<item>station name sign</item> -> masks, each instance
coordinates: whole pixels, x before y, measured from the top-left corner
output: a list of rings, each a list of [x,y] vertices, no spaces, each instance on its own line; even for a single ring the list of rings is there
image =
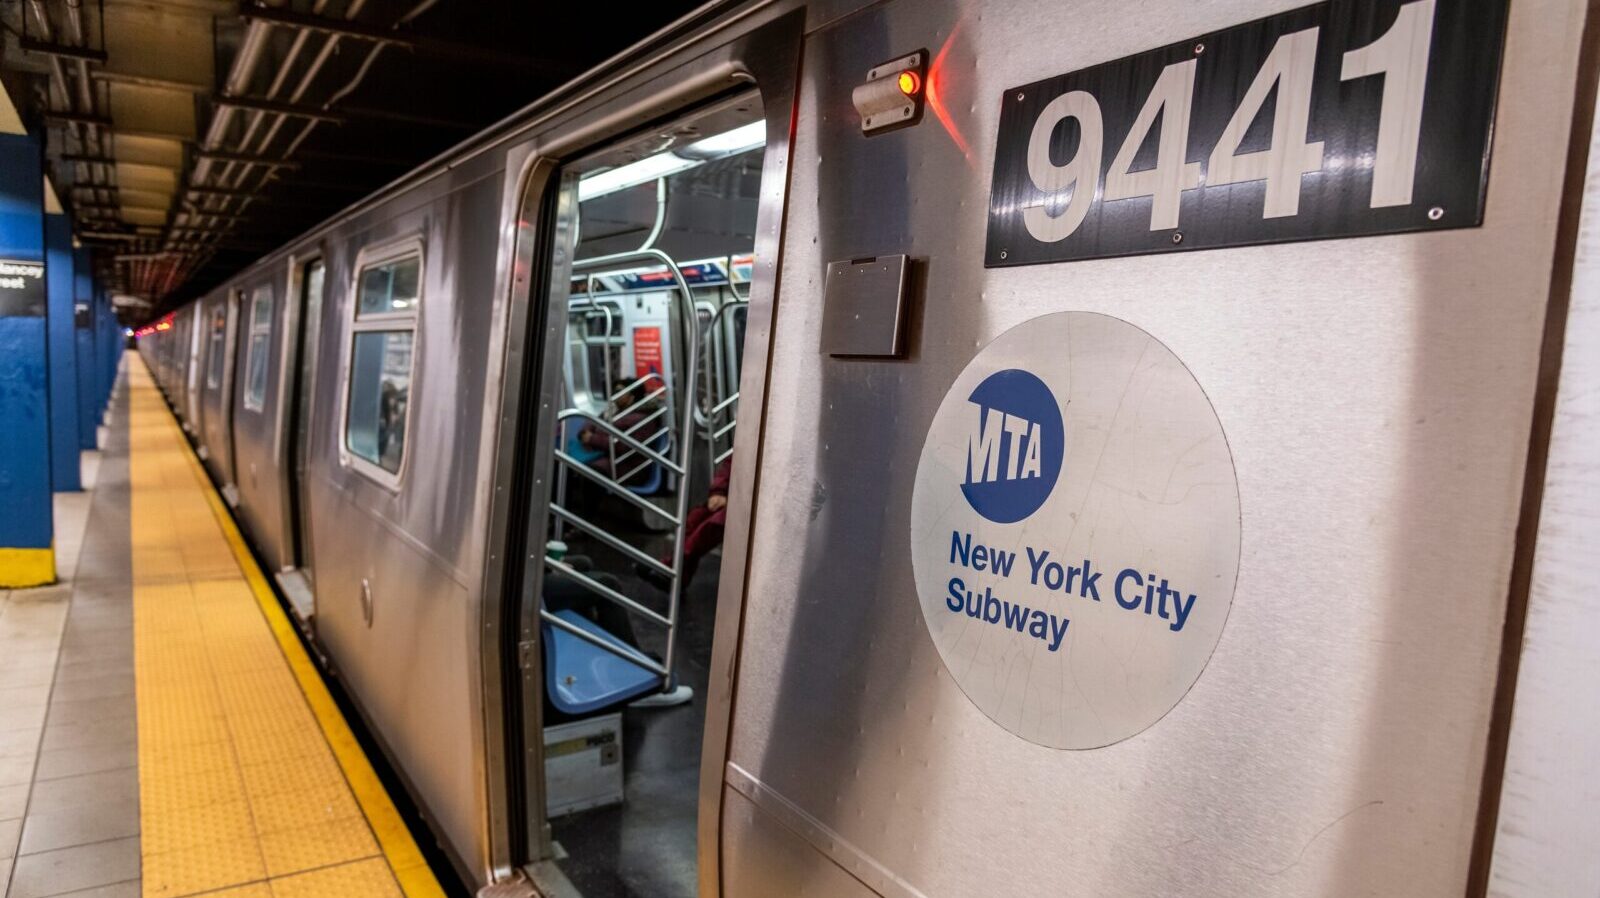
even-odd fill
[[[0,317],[39,317],[45,315],[46,305],[45,266],[40,262],[0,259]]]
[[[1334,0],[1254,21],[1112,62],[1009,89],[1002,98],[986,247],[986,267],[996,267],[1172,251],[1481,225],[1507,4],[1504,0]]]

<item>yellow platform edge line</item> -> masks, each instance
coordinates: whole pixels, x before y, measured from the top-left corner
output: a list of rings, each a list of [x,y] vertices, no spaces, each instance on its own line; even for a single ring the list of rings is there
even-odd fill
[[[164,418],[177,435],[184,454],[256,600],[352,790],[401,889],[408,898],[444,898],[444,892],[330,692],[254,558],[223,501],[185,437],[169,408]]]
[[[53,546],[44,548],[0,548],[0,589],[20,589],[53,584],[57,578]]]

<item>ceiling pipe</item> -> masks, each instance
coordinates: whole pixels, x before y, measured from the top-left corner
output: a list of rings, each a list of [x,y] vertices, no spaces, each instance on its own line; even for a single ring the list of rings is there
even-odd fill
[[[340,46],[341,36],[330,35],[288,99],[290,104],[300,104],[327,62]],[[261,122],[269,115],[277,116],[258,144],[257,154],[264,155],[286,123],[294,116],[257,110],[239,145],[246,152]],[[349,82],[321,105],[326,110],[355,91],[371,69],[384,45],[380,43],[372,46],[362,64]],[[280,68],[268,92],[268,99],[276,99],[310,32],[301,28],[284,64]],[[170,267],[163,293],[173,288],[180,275],[186,276],[210,257],[211,249],[187,256],[178,264]],[[228,179],[235,171],[233,162],[223,170],[217,183],[236,191],[240,191],[256,164],[241,162],[230,186]],[[290,158],[321,122],[311,118],[287,147],[281,157]],[[436,5],[440,0],[422,0],[398,20],[394,27],[407,24]],[[366,0],[353,0],[344,12],[344,19],[353,20],[364,7]],[[232,197],[212,196],[217,201],[214,218],[220,219],[227,210]],[[256,198],[252,196],[243,196],[230,219],[237,220]],[[328,0],[318,0],[312,10],[321,14]],[[244,87],[236,88],[230,77],[228,94],[242,93]],[[210,239],[214,242],[225,236],[219,230]],[[213,210],[203,209],[195,217],[202,217]],[[266,24],[252,19],[251,28]],[[200,181],[200,171],[197,166],[195,181]]]
[[[250,42],[250,35],[262,34],[257,44],[250,49],[250,58],[246,59],[245,47],[235,58],[226,87],[227,95],[242,96],[246,94],[268,32],[271,26],[258,20],[250,20],[245,44]],[[268,99],[275,99],[309,38],[309,32],[301,31],[296,36],[268,91]],[[228,123],[239,108],[223,106],[215,109],[204,147],[216,150]],[[173,290],[180,274],[186,275],[200,264],[203,254],[195,253],[168,269],[162,292]],[[232,183],[233,190],[239,188],[250,168],[249,163],[224,162],[215,183],[219,186],[230,187],[229,177],[237,168],[241,173]],[[230,198],[225,196],[202,196],[191,217],[202,216],[213,209],[219,213],[229,211]],[[267,113],[255,109],[240,144],[241,149],[247,151],[251,140]],[[204,185],[211,170],[210,160],[201,159],[188,183],[197,186]],[[325,60],[325,53],[314,64],[307,77],[313,77]],[[326,6],[327,0],[318,0],[313,9],[319,12]],[[354,7],[357,11],[366,0],[355,0]],[[249,204],[246,197],[241,206]]]
[[[291,104],[300,104],[324,66],[341,44],[340,35],[330,35],[288,99]],[[369,54],[353,79],[340,91],[321,105],[324,110],[353,91],[365,76],[383,45],[378,43]],[[259,151],[264,155],[283,127],[293,117],[279,114],[260,142]],[[283,158],[290,158],[320,122],[313,118],[290,143],[283,154]],[[423,0],[399,19],[395,27],[408,23],[437,4],[440,0]],[[344,11],[344,19],[353,20],[364,7],[366,0],[354,0]],[[269,91],[269,96],[275,97],[289,71],[285,65]],[[231,183],[234,189],[240,189],[251,172],[248,164]],[[203,263],[210,256],[203,254],[186,259],[185,272]],[[254,130],[254,125],[264,118],[264,114],[256,119],[240,145],[247,147]],[[243,212],[254,199],[246,196],[236,211]],[[320,0],[313,8],[313,13],[322,13],[327,0]],[[312,32],[303,29],[297,38],[296,51],[302,45],[300,40]],[[222,176],[226,184],[227,171]],[[180,272],[173,271],[174,278]]]
[[[239,50],[232,61],[225,85],[228,94],[241,93],[247,88],[264,50],[271,28],[269,24],[253,20],[248,26]],[[224,106],[214,109],[207,131],[200,145],[202,149],[218,149],[237,110],[233,107]],[[187,180],[187,184],[205,184],[213,165],[211,158],[199,157]],[[175,286],[174,279],[181,264],[169,268],[160,290],[147,292],[163,297]],[[172,242],[169,234],[164,242],[168,244]]]
[[[76,60],[79,101],[83,110],[91,114],[95,113],[94,91],[88,61],[81,57]],[[83,47],[88,47],[88,36],[82,17],[81,4],[72,0],[66,0],[67,22],[71,43]],[[94,127],[95,149],[102,156],[111,157],[110,127]],[[118,180],[115,165],[104,165],[102,173],[107,184],[114,184]],[[85,134],[89,133],[90,129],[85,128]]]
[[[60,109],[71,114],[74,106],[65,67],[61,58],[57,56],[50,56],[49,63],[51,76],[49,83],[53,96],[59,98]],[[29,5],[38,21],[42,38],[47,42],[55,42],[54,30],[44,0],[29,0]],[[89,186],[103,189],[105,185],[100,182],[111,180],[109,167],[96,168],[92,165],[85,165]],[[76,135],[87,155],[104,156],[98,149],[98,141],[95,151],[90,152],[91,142],[89,138],[94,126],[80,119],[75,125],[83,130]],[[84,104],[79,111],[92,116],[94,109],[91,96],[84,95]],[[80,60],[86,70],[88,64]],[[71,130],[73,126],[69,124],[67,129]]]

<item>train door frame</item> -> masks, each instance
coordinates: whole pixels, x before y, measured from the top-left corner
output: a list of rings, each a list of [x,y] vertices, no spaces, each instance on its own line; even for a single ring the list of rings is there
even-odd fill
[[[285,317],[286,337],[283,347],[280,387],[280,417],[275,455],[284,473],[283,527],[286,569],[299,572],[310,594],[312,614],[315,609],[313,542],[308,489],[315,387],[320,371],[320,341],[327,296],[327,256],[320,246],[312,250],[291,255],[287,261]],[[320,294],[313,303],[310,273],[313,266],[322,267]]]
[[[497,880],[525,869],[546,893],[573,893],[554,863],[550,831],[544,809],[541,702],[522,700],[543,690],[538,602],[543,578],[542,558],[526,553],[528,533],[542,533],[551,486],[549,482],[553,432],[565,350],[563,329],[549,326],[552,298],[566,296],[572,264],[568,247],[576,214],[576,176],[562,176],[564,164],[665,119],[675,119],[733,93],[752,89],[760,96],[766,131],[752,283],[739,430],[748,437],[738,445],[725,539],[701,763],[697,826],[699,895],[719,896],[721,800],[746,583],[749,539],[766,402],[771,328],[788,195],[789,159],[806,11],[764,8],[712,12],[670,47],[624,71],[508,150],[503,219],[510,224],[500,255],[497,296],[507,307],[495,318],[504,357],[484,581],[480,657],[484,684],[490,869]]]
[[[203,383],[202,349],[204,345],[205,324],[203,303],[196,302],[183,313],[188,326],[189,347],[185,369],[183,427],[193,436],[199,436],[201,391]]]
[[[223,344],[222,378],[219,387],[218,405],[219,417],[218,439],[223,445],[217,446],[218,466],[223,483],[222,494],[230,506],[238,506],[237,476],[233,432],[237,395],[238,369],[241,364],[238,335],[239,324],[245,293],[241,288],[231,287],[225,292],[224,303],[226,321]]]

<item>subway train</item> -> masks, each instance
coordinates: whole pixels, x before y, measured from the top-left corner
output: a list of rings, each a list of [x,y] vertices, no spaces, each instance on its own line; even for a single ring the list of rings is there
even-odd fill
[[[1598,367],[1595,17],[1574,0],[1362,0],[1107,4],[909,0],[716,1],[402,178],[139,332],[138,348],[302,631],[342,686],[463,882],[498,894],[720,896],[1591,894],[1596,719],[1592,542]]]

